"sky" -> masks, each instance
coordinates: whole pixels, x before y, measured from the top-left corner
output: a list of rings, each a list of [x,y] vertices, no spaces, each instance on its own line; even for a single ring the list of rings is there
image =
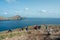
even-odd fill
[[[23,17],[27,17],[38,18],[60,18],[60,0],[0,0],[0,16],[9,17],[17,15],[19,15]]]

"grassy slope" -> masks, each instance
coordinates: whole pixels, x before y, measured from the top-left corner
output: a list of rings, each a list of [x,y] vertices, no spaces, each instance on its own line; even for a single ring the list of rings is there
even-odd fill
[[[44,25],[42,25],[41,29],[37,30],[34,30],[32,26],[29,26],[29,30],[30,31],[26,32],[25,27],[23,31],[20,31],[20,29],[16,29],[11,32],[3,31],[5,32],[0,32],[0,40],[4,40],[2,39],[7,40],[44,40],[44,37],[47,36],[42,34],[47,34],[47,32]],[[51,26],[51,24],[48,28],[58,29],[57,32],[53,32],[52,34],[51,36],[54,37],[52,36],[54,34],[60,34],[60,27],[55,26]]]

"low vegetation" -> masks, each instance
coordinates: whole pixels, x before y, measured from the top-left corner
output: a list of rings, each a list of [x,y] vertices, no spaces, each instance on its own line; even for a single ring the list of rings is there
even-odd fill
[[[48,33],[44,25],[41,25],[41,28],[36,30],[37,29],[35,29],[31,26],[28,27],[29,30],[27,32],[24,27],[23,30],[19,29],[12,30],[12,32],[4,31],[5,32],[0,32],[0,40],[57,40],[60,36],[60,27],[58,26],[59,27],[51,25],[50,26],[49,24],[48,29],[53,29],[53,32],[52,30],[51,35],[47,35]]]

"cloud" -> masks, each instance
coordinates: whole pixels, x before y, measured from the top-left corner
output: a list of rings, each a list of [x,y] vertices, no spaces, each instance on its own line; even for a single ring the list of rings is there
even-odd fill
[[[5,15],[9,14],[7,13],[9,12],[4,12]]]
[[[45,13],[46,12],[48,11],[46,10],[40,10]]]
[[[16,2],[16,0],[4,0],[9,3]]]
[[[15,11],[15,13],[19,13],[19,11]]]
[[[29,8],[25,8],[25,10],[29,10]]]
[[[14,13],[18,13],[16,14],[21,13],[22,13],[22,10],[15,10]]]
[[[47,13],[49,11],[45,10],[40,10],[40,13]]]
[[[2,12],[6,15],[8,14],[8,10],[4,10],[6,11]]]

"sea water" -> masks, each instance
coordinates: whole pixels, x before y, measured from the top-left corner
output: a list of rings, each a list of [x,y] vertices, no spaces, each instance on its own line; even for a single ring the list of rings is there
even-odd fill
[[[0,21],[0,31],[9,30],[10,29],[21,28],[27,26],[36,25],[49,24],[58,24],[56,25],[60,24],[60,18],[25,18],[27,19],[17,20],[10,20],[4,21]]]

